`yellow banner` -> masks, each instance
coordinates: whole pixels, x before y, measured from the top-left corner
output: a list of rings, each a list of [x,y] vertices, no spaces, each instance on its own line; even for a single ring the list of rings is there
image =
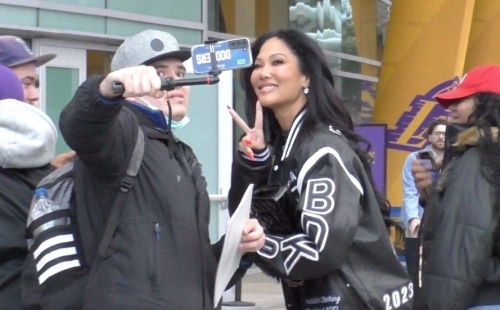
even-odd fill
[[[446,112],[434,101],[434,96],[451,88],[458,79],[453,77],[462,76],[465,62],[475,0],[423,0],[421,1],[393,1],[378,86],[373,123],[386,123],[388,128],[387,177],[387,197],[394,207],[402,204],[402,187],[401,174],[404,161],[410,152],[419,150],[426,145],[424,132],[431,120]]]
[[[350,0],[352,10],[352,14],[355,32],[356,44],[358,56],[369,59],[377,59],[377,1]],[[368,81],[361,81],[361,114],[358,123],[371,123],[372,119],[375,100],[374,96],[376,84]],[[374,77],[377,77],[379,68],[375,66],[361,63],[361,74]]]
[[[488,64],[500,64],[500,7],[500,1],[484,0],[476,0],[475,3],[471,29],[468,44],[467,53],[465,61],[464,72],[468,72],[475,67]]]

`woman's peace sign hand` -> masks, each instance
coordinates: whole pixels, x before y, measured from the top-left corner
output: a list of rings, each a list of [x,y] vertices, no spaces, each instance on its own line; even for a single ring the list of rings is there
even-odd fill
[[[263,129],[263,117],[262,106],[258,100],[256,106],[256,110],[255,123],[253,128],[250,128],[240,116],[232,108],[228,106],[228,110],[236,124],[242,129],[245,135],[239,143],[239,148],[250,158],[254,161],[254,155],[253,150],[260,150],[266,147]]]

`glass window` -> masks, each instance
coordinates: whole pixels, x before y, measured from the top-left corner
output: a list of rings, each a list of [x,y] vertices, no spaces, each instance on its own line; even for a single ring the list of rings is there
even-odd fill
[[[78,85],[85,80],[86,60],[86,51],[83,49],[49,45],[44,42],[35,42],[34,46],[36,52],[41,55],[53,53],[58,56],[44,66],[39,67],[38,71],[40,75],[40,99],[39,106],[52,120],[58,128],[60,114],[63,109],[73,97]],[[67,152],[69,148],[64,141],[63,136],[59,133],[56,148],[56,154]]]
[[[376,0],[367,1],[357,0],[328,0],[316,1],[308,0],[302,1],[294,0],[290,0],[289,15],[289,27],[303,31],[309,36],[317,41],[324,50],[345,53],[379,61],[381,58],[386,29],[389,16],[389,7],[385,4]]]
[[[43,1],[61,3],[65,4],[78,5],[93,7],[104,8],[106,0],[41,0]]]
[[[240,76],[241,70],[238,70],[233,73],[233,108],[244,121],[248,124],[246,116],[245,107],[245,94],[240,82]],[[233,141],[234,139],[233,150],[237,150],[240,139],[244,133],[239,126],[233,123]],[[252,128],[252,123],[248,125]]]
[[[47,66],[46,70],[47,98],[48,103],[46,107],[46,113],[54,122],[58,127],[59,120],[59,116],[62,110],[72,98],[79,84],[79,73],[78,69],[68,68],[51,67]],[[59,154],[70,151],[70,148],[68,147],[59,130],[58,134],[56,148],[56,154]],[[60,86],[64,84],[64,88]]]
[[[363,80],[355,79],[340,76],[336,75],[335,78],[335,88],[340,96],[345,102],[351,116],[355,124],[368,124],[372,123],[373,111],[376,93],[377,83]]]
[[[209,0],[209,30],[251,37],[256,37],[270,30],[286,28],[298,29],[304,32],[310,37],[316,40],[325,51],[339,52],[374,60],[381,60],[389,16],[390,8],[386,3],[375,0],[274,0]]]
[[[321,47],[326,50],[338,52],[342,52],[342,44],[343,40],[342,33],[344,18],[342,14],[342,8],[340,0],[327,0],[317,1],[307,0],[303,1],[291,0],[289,8],[289,28],[296,29],[303,31],[310,37],[316,40]]]
[[[330,55],[327,55],[326,57],[330,67],[330,69],[333,69],[337,71],[342,71],[352,73],[360,74],[377,78],[379,75],[380,67],[356,61],[345,59]]]
[[[153,29],[168,32],[176,38],[180,44],[199,44],[202,40],[202,31],[200,30],[179,27],[167,26],[142,22],[130,21],[121,19],[107,18],[106,31],[108,35],[114,35],[118,36],[129,37],[148,29]]]
[[[38,18],[39,27],[42,27],[52,29],[60,29],[104,34],[106,31],[105,18],[100,16],[95,16],[63,12],[50,10],[40,10]]]
[[[239,35],[249,37],[257,37],[272,29],[277,29],[288,28],[288,0],[209,0],[209,30],[225,33]]]
[[[111,61],[114,54],[115,53],[103,51],[87,50],[87,77],[94,75],[100,75],[104,76],[110,73]]]
[[[202,10],[202,1],[198,0],[182,0],[178,1],[166,0],[150,0],[146,1],[128,0],[107,0],[107,7],[108,9],[140,14],[176,19],[197,22],[202,22],[201,14]]]
[[[0,20],[2,24],[6,25],[10,25],[36,27],[38,22],[37,16],[38,10],[34,8],[0,4]]]

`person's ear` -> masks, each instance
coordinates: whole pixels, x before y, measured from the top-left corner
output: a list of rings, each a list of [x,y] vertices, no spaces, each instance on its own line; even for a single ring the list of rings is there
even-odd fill
[[[478,104],[479,104],[479,100],[477,96],[475,95],[473,98],[474,103],[474,107],[473,111],[474,110],[476,109]]]
[[[305,88],[309,88],[310,82],[310,81],[309,77],[305,76],[303,76],[302,88],[305,89]]]

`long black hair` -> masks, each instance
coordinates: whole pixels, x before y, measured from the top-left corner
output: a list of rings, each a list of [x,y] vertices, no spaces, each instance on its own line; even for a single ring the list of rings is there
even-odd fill
[[[480,133],[478,144],[482,170],[482,174],[495,189],[496,209],[500,211],[500,151],[500,143],[498,137],[494,134],[492,128],[500,128],[500,94],[496,93],[479,93],[474,96],[475,103],[475,107],[468,119],[468,125],[476,127]]]
[[[354,125],[351,117],[343,102],[337,94],[334,87],[334,78],[322,50],[316,42],[300,31],[292,29],[282,29],[268,32],[257,39],[252,46],[252,54],[255,59],[259,54],[263,44],[272,38],[277,38],[284,42],[298,59],[300,72],[309,79],[309,91],[307,95],[307,109],[302,126],[306,130],[315,130],[319,124],[330,125],[341,132],[348,141],[355,152],[362,162],[378,201],[386,225],[392,223],[390,219],[390,209],[385,200],[376,190],[371,171],[372,158],[369,153],[371,146],[367,140],[354,132]],[[240,80],[246,95],[246,110],[247,118],[251,124],[255,118],[255,107],[257,96],[251,83],[251,77],[254,67],[242,70]],[[283,133],[271,109],[263,107],[264,123],[264,132],[268,143],[272,144]]]

